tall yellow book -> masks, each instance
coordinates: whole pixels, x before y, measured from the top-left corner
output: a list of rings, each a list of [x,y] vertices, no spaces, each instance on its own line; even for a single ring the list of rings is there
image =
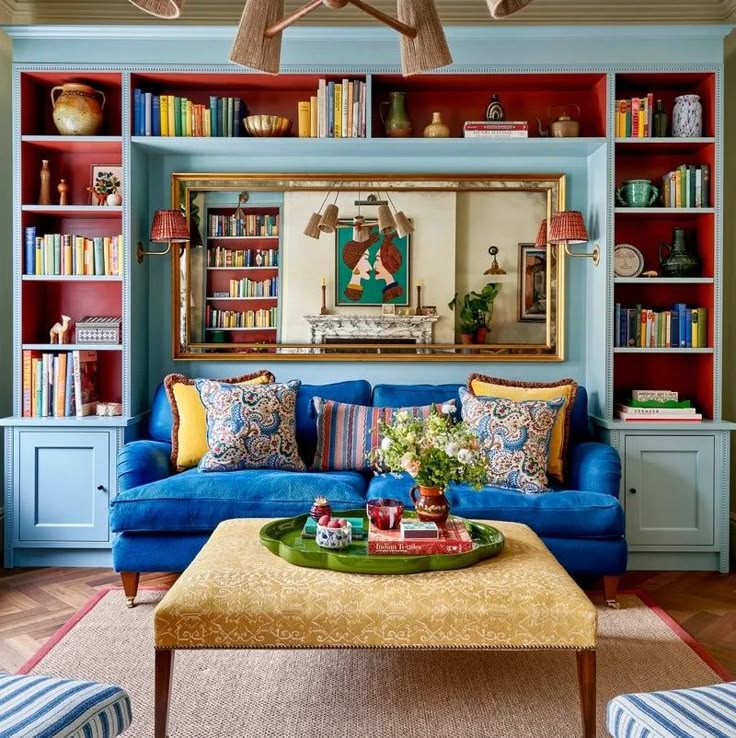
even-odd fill
[[[310,137],[319,137],[319,124],[318,120],[319,114],[319,100],[318,96],[311,96],[310,101]]]
[[[175,98],[176,96],[170,95],[166,96],[167,100],[168,124],[168,136],[176,136]]]
[[[312,116],[311,109],[311,105],[310,101],[302,101],[298,103],[298,137],[311,137],[311,120]]]
[[[162,136],[170,136],[169,131],[168,96],[164,95],[160,95],[160,128]]]
[[[343,136],[342,127],[342,85],[338,83],[334,85],[334,137],[339,138]]]

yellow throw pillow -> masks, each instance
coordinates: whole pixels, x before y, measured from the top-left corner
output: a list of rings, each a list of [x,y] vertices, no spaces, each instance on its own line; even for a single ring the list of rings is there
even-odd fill
[[[170,374],[163,381],[171,407],[173,417],[171,462],[178,472],[196,466],[204,455],[208,452],[207,435],[206,412],[193,379],[180,374]],[[269,384],[276,380],[270,371],[262,370],[248,375],[218,380],[230,384]]]
[[[523,382],[473,374],[468,378],[468,387],[473,394],[479,397],[497,397],[516,401],[525,400],[536,400],[547,401],[559,397],[564,397],[566,402],[559,412],[551,434],[547,473],[561,482],[564,481],[571,413],[577,392],[578,386],[574,379],[567,378],[554,382]]]

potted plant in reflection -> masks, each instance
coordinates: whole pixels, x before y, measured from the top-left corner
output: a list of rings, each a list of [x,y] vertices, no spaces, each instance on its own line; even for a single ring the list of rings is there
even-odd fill
[[[464,295],[461,300],[457,292],[452,300],[448,303],[448,307],[453,310],[458,309],[458,326],[460,334],[461,344],[485,344],[491,325],[495,300],[501,289],[500,283],[487,283],[480,292],[474,291]]]

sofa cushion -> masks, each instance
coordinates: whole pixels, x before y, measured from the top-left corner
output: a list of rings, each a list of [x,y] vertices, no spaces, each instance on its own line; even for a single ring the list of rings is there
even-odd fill
[[[296,421],[296,431],[297,441],[302,459],[308,464],[313,463],[317,442],[316,414],[313,404],[313,398],[318,397],[330,400],[358,405],[370,405],[371,385],[367,380],[350,380],[336,383],[320,385],[301,384],[297,394]]]
[[[363,475],[353,472],[312,473],[262,469],[252,469],[234,472],[214,472],[203,474],[194,468],[164,479],[122,492],[111,502],[111,527],[114,532],[169,532],[212,531],[223,520],[242,517],[265,517],[270,518],[302,514],[308,511],[316,495],[326,495],[334,509],[360,507],[364,504],[367,481]]]
[[[198,469],[203,472],[236,471],[251,468],[266,468],[290,471],[305,471],[306,467],[298,452],[295,433],[295,419],[296,397],[300,381],[294,380],[284,384],[228,384],[205,379],[197,379],[195,385],[206,411],[207,425],[207,451],[199,463]]]
[[[208,451],[207,438],[207,425],[206,412],[195,384],[197,380],[181,374],[169,374],[164,380],[164,385],[171,408],[173,418],[171,461],[173,466],[179,471],[195,466]],[[275,376],[268,370],[259,370],[251,373],[230,378],[219,379],[218,382],[230,384],[265,384],[275,382]]]
[[[171,441],[173,422],[173,415],[163,382],[161,382],[155,390],[151,405],[151,410],[149,420],[149,435],[150,439],[163,442],[170,443]]]
[[[466,485],[450,485],[447,492],[452,514],[474,519],[516,522],[528,525],[540,536],[549,536],[588,539],[623,536],[624,531],[623,510],[615,498],[608,494],[570,490],[557,490],[551,493],[539,495],[529,495],[510,490],[487,486],[477,491]],[[378,475],[372,478],[366,495],[368,499],[376,497],[396,497],[412,507],[409,492],[413,484],[412,478],[407,476]]]
[[[448,400],[454,399],[459,408],[460,403],[458,391],[461,385],[455,384],[443,384],[439,385],[419,384],[400,385],[396,384],[378,384],[373,388],[372,405],[378,407],[390,407],[395,408],[411,406],[420,406],[434,404],[442,404]]]
[[[565,402],[556,418],[551,437],[547,472],[551,477],[564,482],[571,420],[571,408],[574,403],[578,387],[577,382],[569,378],[551,382],[529,382],[514,380],[509,380],[477,374],[472,374],[468,381],[468,389],[477,397],[495,397],[518,401],[523,400],[537,400],[548,401],[562,396]]]

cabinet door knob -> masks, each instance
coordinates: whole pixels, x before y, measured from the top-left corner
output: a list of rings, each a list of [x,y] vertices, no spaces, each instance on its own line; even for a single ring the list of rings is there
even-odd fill
[[[104,485],[98,485],[97,488],[98,491],[105,491],[105,489]]]
[[[635,494],[637,493],[637,489],[635,488],[630,488],[629,491],[630,494]]]

